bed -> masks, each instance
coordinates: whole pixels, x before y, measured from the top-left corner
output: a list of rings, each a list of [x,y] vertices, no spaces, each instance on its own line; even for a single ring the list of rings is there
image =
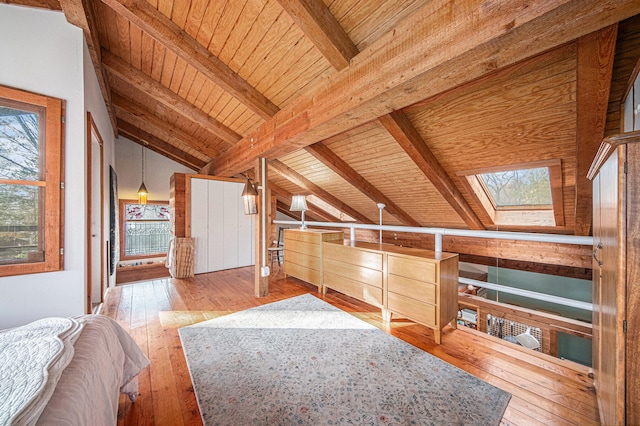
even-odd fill
[[[0,425],[116,425],[119,393],[126,393],[132,401],[137,394],[137,374],[149,365],[149,360],[126,331],[110,318],[100,315],[87,315],[75,318],[46,318],[20,327],[0,331]]]

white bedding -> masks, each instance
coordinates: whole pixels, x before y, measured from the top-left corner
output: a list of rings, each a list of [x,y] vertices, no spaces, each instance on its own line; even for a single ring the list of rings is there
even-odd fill
[[[129,334],[114,321],[107,317],[99,315],[86,315],[77,320],[85,325],[73,346],[73,358],[60,375],[53,392],[39,417],[34,417],[38,425],[80,425],[111,426],[117,423],[118,396],[121,391],[128,394],[133,398],[137,393],[137,381],[135,377],[140,371],[149,365],[149,361]],[[6,423],[20,425],[31,423]]]
[[[44,318],[21,327],[0,331],[0,424],[30,425],[34,424],[54,391],[58,379],[73,357],[74,351],[73,344],[79,336],[83,326],[82,322],[67,318]]]

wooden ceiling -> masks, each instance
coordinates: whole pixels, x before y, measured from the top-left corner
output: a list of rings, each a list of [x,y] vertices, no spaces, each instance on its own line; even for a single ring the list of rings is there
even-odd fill
[[[640,13],[639,1],[589,0],[538,2],[496,2],[461,0],[101,0],[0,0],[11,3],[61,10],[72,24],[83,28],[106,102],[116,132],[200,172],[230,176],[248,171],[260,156],[270,159],[270,183],[284,209],[293,194],[313,194],[339,211],[328,212],[314,205],[311,216],[332,221],[344,213],[361,222],[378,222],[377,202],[385,202],[384,223],[478,229],[495,228],[480,204],[470,195],[457,174],[465,170],[553,159],[561,159],[565,225],[537,231],[589,234],[591,221],[591,190],[585,174],[605,131],[618,23]],[[640,37],[636,31],[625,29],[626,37]]]

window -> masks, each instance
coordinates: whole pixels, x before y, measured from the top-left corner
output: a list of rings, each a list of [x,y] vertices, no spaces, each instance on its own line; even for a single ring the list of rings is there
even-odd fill
[[[0,85],[0,276],[35,273],[61,270],[63,266],[62,249],[62,162],[64,101]]]
[[[120,200],[120,215],[122,223],[121,230],[121,239],[123,246],[121,253],[121,259],[136,259],[166,255],[171,232],[169,207],[168,202],[156,201],[149,201],[146,205],[138,204],[138,200]]]
[[[560,159],[530,163],[461,172],[460,176],[464,177],[463,182],[469,191],[485,209],[493,224],[500,226],[564,226],[564,219],[562,199],[562,173]]]

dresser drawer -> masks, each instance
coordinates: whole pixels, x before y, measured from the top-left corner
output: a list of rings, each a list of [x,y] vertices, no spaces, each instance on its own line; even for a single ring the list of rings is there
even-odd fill
[[[334,290],[376,306],[382,306],[383,303],[382,288],[373,286],[329,272],[325,270],[323,274],[323,285]]]
[[[320,285],[321,281],[320,271],[292,263],[285,262],[284,266],[284,270],[285,274],[293,276],[302,280],[316,285]]]
[[[390,311],[401,316],[405,316],[413,321],[418,322],[431,327],[437,326],[436,315],[436,306],[418,301],[404,296],[389,292],[387,300],[387,306]]]
[[[388,258],[388,273],[431,283],[437,283],[436,276],[436,264],[424,259],[422,259],[417,257],[413,258],[389,255]]]
[[[309,256],[305,254],[286,250],[284,252],[284,259],[285,263],[292,263],[319,271],[321,270],[321,258],[317,257]]]
[[[333,243],[324,243],[323,248],[323,254],[326,259],[336,260],[341,262],[360,266],[372,269],[383,270],[383,254],[379,252],[377,253],[359,249],[348,246],[340,245]]]
[[[321,245],[319,244],[312,243],[290,239],[285,239],[285,254],[287,251],[301,253],[305,255],[320,258],[322,254]]]
[[[388,290],[391,292],[409,297],[420,301],[432,304],[436,304],[437,300],[437,285],[431,283],[427,283],[410,278],[392,274],[388,274]]]
[[[323,264],[324,272],[333,273],[333,274],[376,287],[382,288],[383,276],[383,272],[380,270],[376,270],[362,267],[325,258]]]

